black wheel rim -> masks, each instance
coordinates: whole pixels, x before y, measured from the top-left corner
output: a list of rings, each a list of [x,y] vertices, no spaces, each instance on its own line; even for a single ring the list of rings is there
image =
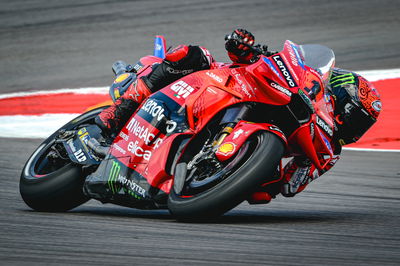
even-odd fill
[[[234,157],[234,158],[225,163],[222,168],[216,171],[207,177],[203,178],[190,177],[191,172],[186,178],[190,178],[190,181],[185,183],[184,187],[182,191],[182,196],[193,196],[199,193],[201,193],[215,186],[220,183],[228,177],[234,172],[238,170],[243,164],[245,164],[250,157],[252,152],[259,142],[257,138],[254,138],[245,142]]]
[[[86,123],[93,123],[93,121],[91,122],[105,107],[100,107],[82,115],[76,118],[62,127],[58,130],[43,143],[39,146],[37,150],[31,156],[26,165],[24,169],[24,174],[25,178],[30,179],[34,179],[43,178],[54,172],[59,170],[72,164],[73,163],[66,158],[51,162],[47,156],[49,154],[51,147],[59,144],[55,144],[55,137],[59,134],[60,130],[72,130]],[[60,149],[64,149],[61,146]]]

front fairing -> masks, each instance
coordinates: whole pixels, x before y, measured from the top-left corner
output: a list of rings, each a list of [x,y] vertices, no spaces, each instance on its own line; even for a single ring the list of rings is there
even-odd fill
[[[166,202],[166,193],[172,183],[172,178],[165,168],[166,162],[174,139],[182,132],[187,131],[187,125],[184,113],[180,111],[180,106],[160,91],[150,96],[130,119],[117,136],[110,148],[109,154],[103,161],[97,171],[87,178],[85,184],[85,190],[86,194],[101,201],[139,208],[156,208],[163,207]]]
[[[333,149],[330,144],[332,137],[334,128],[333,115],[333,105],[327,88],[331,69],[334,65],[334,54],[330,49],[319,45],[308,45],[300,46],[290,41],[286,41],[282,51],[269,57],[261,56],[260,60],[254,64],[246,68],[251,75],[252,80],[260,92],[259,94],[264,96],[276,104],[283,104],[287,106],[291,113],[298,121],[297,129],[290,132],[288,138],[290,146],[288,155],[307,155],[320,170],[328,161],[321,159],[327,154],[330,159],[333,153]],[[304,116],[300,110],[308,110],[308,115]],[[268,104],[268,101],[262,101]]]

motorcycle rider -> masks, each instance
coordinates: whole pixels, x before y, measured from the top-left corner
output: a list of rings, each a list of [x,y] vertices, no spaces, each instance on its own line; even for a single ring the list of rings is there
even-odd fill
[[[118,133],[129,119],[131,115],[145,98],[154,92],[179,79],[188,74],[198,71],[217,67],[213,58],[208,50],[203,47],[188,45],[181,45],[168,52],[162,63],[153,65],[152,70],[149,74],[140,78],[131,85],[128,89],[113,105],[101,112],[96,119],[96,123],[109,135]],[[232,61],[237,64],[249,64],[259,56],[251,52],[245,44],[254,45],[254,36],[248,31],[242,29],[238,29],[226,37],[227,41],[225,46]]]
[[[349,144],[358,141],[363,134],[376,122],[381,110],[381,106],[380,95],[373,85],[364,78],[356,73],[337,68],[334,68],[331,75],[329,91],[334,105],[334,129],[333,138],[331,144],[334,154],[333,160],[323,169],[319,170],[312,164],[310,160],[302,156],[293,158],[285,167],[283,177],[284,184],[281,191],[282,195],[287,197],[291,197],[304,190],[307,185],[327,171],[331,169],[338,160],[343,145]]]
[[[320,171],[304,156],[295,157],[284,167],[283,176],[283,185],[279,190],[285,197],[291,197],[304,190],[308,184],[333,167],[339,158],[342,146],[356,141],[375,123],[381,108],[380,96],[372,84],[358,74],[336,68],[332,72],[329,90],[334,107],[335,123],[333,138],[331,145],[334,152],[334,159]],[[131,115],[145,98],[154,92],[179,79],[188,74],[201,70],[216,68],[215,62],[208,50],[199,46],[181,45],[166,54],[165,59],[159,64],[152,65],[152,70],[149,74],[138,79],[112,106],[100,113],[95,122],[109,135],[116,134],[120,131]],[[261,55],[248,47],[253,45],[255,39],[252,33],[243,29],[237,29],[225,37],[225,47],[231,60],[238,65],[255,63]],[[262,47],[267,56],[275,53],[267,51],[267,46]],[[270,196],[275,196],[276,192],[272,192]]]

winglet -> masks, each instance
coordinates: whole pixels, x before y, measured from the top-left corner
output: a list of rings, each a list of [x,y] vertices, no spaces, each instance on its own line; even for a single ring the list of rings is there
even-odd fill
[[[160,35],[156,35],[158,36],[155,36],[154,45],[154,56],[164,59],[165,58],[166,50],[166,41],[164,37],[165,36]]]

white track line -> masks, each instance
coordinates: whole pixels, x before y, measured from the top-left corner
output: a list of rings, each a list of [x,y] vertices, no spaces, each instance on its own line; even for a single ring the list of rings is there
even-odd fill
[[[360,71],[356,71],[354,72],[358,73],[364,77],[369,81],[373,82],[375,81],[389,79],[393,79],[400,78],[400,68],[396,69],[376,70]]]
[[[81,88],[73,89],[67,88],[55,90],[44,90],[25,92],[18,92],[14,93],[0,94],[0,99],[3,99],[17,97],[24,97],[29,96],[44,95],[64,93],[85,94],[108,94],[109,87],[90,87],[86,88]],[[375,70],[361,71],[354,71],[364,76],[367,80],[372,81],[376,81],[380,80],[389,79],[400,78],[400,68],[398,69]]]
[[[0,116],[0,137],[15,138],[46,138],[62,126],[73,119],[80,114],[45,114],[43,115],[32,115],[26,116],[22,115],[4,116]]]
[[[343,147],[343,150],[352,151],[360,151],[377,152],[400,152],[400,150],[386,149],[379,149],[363,148],[359,148],[347,147]]]
[[[63,125],[80,114],[44,114],[42,115],[28,115],[0,116],[0,137],[15,138],[45,138],[47,137]],[[0,99],[4,99],[18,97],[22,97],[55,94],[65,93],[84,94],[108,94],[109,87],[91,87],[87,88],[69,89],[50,90],[10,93],[0,95]],[[370,81],[375,81],[389,79],[400,78],[400,69],[387,69],[384,70],[355,71]],[[355,151],[389,152],[400,152],[400,150],[374,149],[364,148],[348,148],[344,147],[344,150]]]
[[[34,138],[43,139],[49,136],[62,126],[73,119],[80,114],[45,114],[43,115],[34,115],[26,116],[22,115],[8,116],[0,116],[0,137],[11,138]],[[344,147],[343,150],[354,151],[381,152],[400,152],[400,150],[378,149],[362,148],[358,148]]]
[[[63,93],[84,94],[100,94],[104,95],[109,93],[109,87],[91,87],[87,88],[67,89],[49,90],[34,91],[22,92],[10,93],[4,94],[0,94],[0,99],[12,98],[19,97],[38,96],[40,95],[59,94]]]

